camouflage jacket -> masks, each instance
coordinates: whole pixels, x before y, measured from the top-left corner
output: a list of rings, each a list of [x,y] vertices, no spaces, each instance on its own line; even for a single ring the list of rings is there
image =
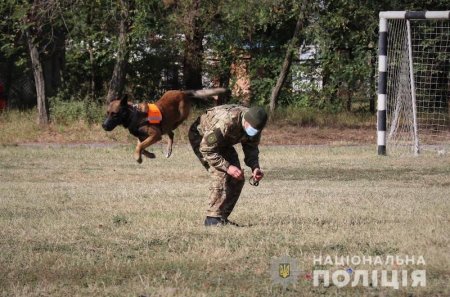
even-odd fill
[[[243,120],[243,114],[249,109],[245,107],[237,105],[223,105],[208,109],[206,113],[201,116],[200,122],[198,129],[203,138],[199,146],[200,151],[208,163],[217,170],[226,172],[230,164],[221,154],[221,149],[227,147],[232,146],[240,142],[244,152],[244,163],[253,170],[259,167],[259,151],[258,147],[260,140],[261,133],[258,133],[256,136],[250,137],[246,134],[242,124]]]

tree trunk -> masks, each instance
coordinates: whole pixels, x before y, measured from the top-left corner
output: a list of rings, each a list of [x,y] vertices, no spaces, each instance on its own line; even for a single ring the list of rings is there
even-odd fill
[[[89,92],[93,101],[96,101],[96,87],[95,62],[94,51],[92,43],[92,41],[88,41],[88,48],[87,50],[89,54],[90,68],[90,77]]]
[[[48,102],[46,95],[45,88],[45,84],[44,73],[37,46],[33,41],[33,38],[28,30],[27,34],[27,41],[30,53],[32,68],[35,84],[37,99],[38,121],[39,125],[48,125],[49,121],[49,117]]]
[[[355,83],[354,78],[352,78],[345,84],[347,97],[347,103],[346,107],[347,111],[351,112],[352,105],[354,92],[355,88]],[[353,53],[353,49],[350,47],[347,51],[348,62],[349,61],[353,61],[354,57]]]
[[[97,90],[98,88],[96,70],[96,62],[94,54],[95,49],[94,47],[94,43],[92,39],[87,40],[87,49],[86,49],[89,55],[90,67],[90,77],[89,92],[92,101],[96,101],[97,97]],[[94,7],[95,3],[91,2],[89,11],[87,17],[87,25],[90,27],[94,26],[93,25],[93,19],[95,16]]]
[[[292,61],[294,50],[298,44],[298,37],[300,30],[303,25],[303,16],[299,16],[296,25],[293,36],[289,44],[281,70],[276,84],[272,91],[270,99],[270,112],[272,115],[276,107],[277,102],[279,95],[288,75]]]
[[[185,34],[185,44],[183,66],[183,74],[184,84],[186,89],[202,89],[202,72],[203,40],[204,34],[201,27],[200,6],[200,0],[195,0],[193,4],[190,23]]]
[[[110,82],[107,96],[105,101],[109,102],[122,96],[123,91],[125,83],[126,73],[128,62],[128,57],[129,53],[128,46],[128,36],[130,25],[129,15],[130,11],[130,2],[126,0],[119,0],[120,10],[119,36],[118,45],[118,49],[116,62]]]

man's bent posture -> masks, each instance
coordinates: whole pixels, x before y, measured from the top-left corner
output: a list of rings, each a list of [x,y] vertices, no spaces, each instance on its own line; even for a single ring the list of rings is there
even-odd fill
[[[237,153],[233,145],[241,143],[245,157],[244,163],[251,168],[254,181],[260,181],[264,175],[259,165],[259,144],[262,130],[267,122],[267,115],[263,108],[259,107],[248,108],[237,105],[223,105],[209,109],[190,126],[189,139],[195,153],[204,167],[210,172],[212,179],[210,190],[209,205],[205,222],[205,226],[229,224],[228,218],[234,207],[239,197],[245,181],[244,176]]]

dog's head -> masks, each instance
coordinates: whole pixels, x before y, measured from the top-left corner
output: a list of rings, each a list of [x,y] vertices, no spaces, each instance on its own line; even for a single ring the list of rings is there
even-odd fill
[[[105,120],[102,125],[103,129],[106,131],[111,131],[117,126],[122,124],[123,126],[127,122],[129,117],[128,96],[124,95],[121,99],[117,99],[110,102],[107,108],[107,116]]]

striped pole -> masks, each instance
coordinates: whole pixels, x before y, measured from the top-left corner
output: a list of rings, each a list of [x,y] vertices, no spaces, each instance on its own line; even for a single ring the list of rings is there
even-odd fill
[[[378,61],[378,68],[379,76],[378,80],[377,113],[377,137],[378,155],[386,155],[386,110],[387,88],[387,22],[387,18],[382,18],[380,12],[379,33],[379,45],[378,52],[379,56]]]

